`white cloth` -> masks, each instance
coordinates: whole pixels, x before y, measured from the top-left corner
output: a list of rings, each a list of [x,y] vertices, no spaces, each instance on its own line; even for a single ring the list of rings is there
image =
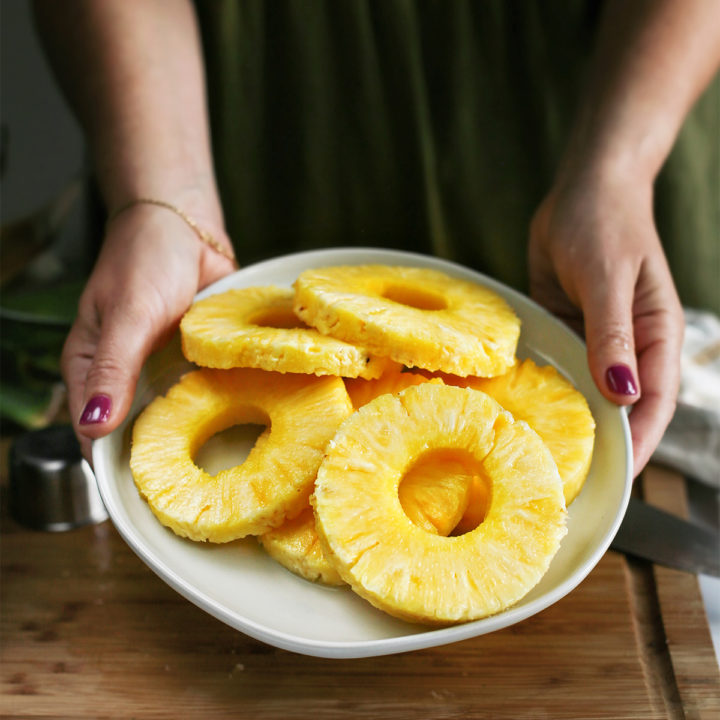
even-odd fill
[[[686,326],[681,358],[681,381],[676,412],[661,442],[654,455],[653,460],[677,469],[682,473],[720,490],[720,319],[712,313],[689,309],[685,309]]]

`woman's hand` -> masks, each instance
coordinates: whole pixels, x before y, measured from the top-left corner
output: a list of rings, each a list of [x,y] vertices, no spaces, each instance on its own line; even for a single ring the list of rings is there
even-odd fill
[[[531,225],[530,256],[531,294],[548,308],[578,328],[583,320],[589,363],[595,383],[606,397],[620,405],[633,405],[630,420],[633,442],[635,476],[641,471],[661,439],[674,410],[679,382],[683,324],[682,310],[655,227],[652,205],[654,181],[670,152],[687,113],[720,66],[720,3],[703,0],[606,0],[603,11],[587,82],[553,188],[538,210]]]
[[[34,5],[37,30],[63,89],[86,134],[98,187],[106,207],[113,210],[136,198],[155,198],[176,204],[229,249],[215,181],[206,104],[202,46],[194,6],[190,0],[147,2],[140,0],[69,0],[63,3],[35,0]],[[167,339],[198,290],[232,270],[232,262],[202,243],[183,219],[166,208],[139,204],[119,214],[109,225],[101,254],[81,299],[78,316],[67,339],[61,360],[75,428],[87,457],[91,440],[112,431],[128,413],[139,371],[149,353]]]
[[[550,192],[536,213],[531,226],[529,252],[531,293],[534,298],[577,330],[585,333],[590,371],[601,393],[618,405],[633,405],[630,417],[634,457],[634,475],[641,471],[661,439],[674,411],[680,376],[680,354],[683,336],[683,314],[655,227],[652,211],[652,183],[628,177],[610,179],[590,174],[586,177],[567,178]]]
[[[116,428],[126,416],[131,404],[140,371],[149,354],[168,341],[198,290],[232,271],[232,262],[202,243],[186,223],[167,209],[139,204],[123,212],[110,223],[100,256],[80,300],[78,315],[65,343],[61,361],[73,423],[85,456],[89,459],[91,440],[105,435]],[[219,238],[226,239],[219,228],[208,228]]]

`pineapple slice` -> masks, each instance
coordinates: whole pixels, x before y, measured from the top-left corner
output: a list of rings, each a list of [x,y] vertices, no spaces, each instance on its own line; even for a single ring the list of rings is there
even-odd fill
[[[419,461],[404,477],[399,488],[399,499],[404,511],[413,523],[432,534],[447,535],[454,531],[463,517],[469,516],[468,509],[474,477],[468,470],[466,459],[457,457],[453,453],[443,450]],[[268,531],[259,536],[258,540],[271,557],[293,573],[310,581],[332,586],[345,584],[323,549],[318,537],[313,509],[309,504],[297,517],[285,521],[281,526]]]
[[[584,396],[552,366],[539,367],[528,358],[503,375],[495,378],[455,378],[445,375],[441,377],[447,384],[473,388],[487,393],[516,418],[527,422],[538,434],[548,447],[557,465],[563,483],[566,505],[570,505],[580,491],[588,474],[592,458],[594,442],[595,423]]]
[[[183,353],[187,359],[201,366],[217,368],[250,367],[271,371],[372,378],[377,377],[388,368],[389,360],[372,357],[364,349],[321,334],[317,330],[308,327],[294,315],[292,308],[294,295],[292,289],[271,286],[233,289],[207,297],[194,303],[183,318],[180,325]]]
[[[451,532],[467,510],[473,478],[468,470],[467,463],[447,452],[441,451],[422,458],[406,475],[399,488],[399,495],[404,511],[413,522],[429,532],[446,535]],[[301,514],[257,538],[271,556],[290,571],[308,580],[330,585],[344,584],[318,540],[312,508],[308,506]],[[345,384],[355,408],[360,407],[381,394],[396,393],[412,385],[428,382],[428,378],[418,374],[391,370],[376,380],[348,379]],[[429,382],[442,383],[438,378]]]
[[[285,522],[278,528],[269,531],[258,537],[260,543],[271,557],[292,572],[305,579],[327,585],[344,585],[344,582],[325,554],[319,541],[315,526],[315,518],[310,504],[296,517]]]
[[[367,348],[369,352],[388,357],[404,365],[459,375],[493,376],[504,373],[513,363],[521,324],[512,309],[499,295],[479,285],[430,269],[373,265],[332,267],[305,271],[296,279],[294,311],[299,317],[325,334]]]
[[[399,488],[399,497],[404,510],[413,522],[427,531],[445,535],[450,534],[467,510],[473,481],[473,472],[462,459],[452,453],[438,452],[425,457],[408,471]],[[373,380],[349,379],[344,381],[354,408],[358,409],[380,395],[387,393],[397,394],[405,388],[427,382],[442,383],[439,378],[431,379],[421,374],[394,369]]]
[[[307,505],[315,477],[327,444],[341,423],[353,410],[342,379],[307,375],[285,375],[253,369],[216,370],[202,369],[185,374],[163,397],[158,397],[143,411],[134,424],[130,462],[131,470],[138,489],[160,521],[179,535],[198,541],[226,542],[251,534],[260,534],[297,514]],[[197,452],[211,436],[231,426],[246,423],[268,424],[270,432],[264,432],[243,463],[212,476],[193,462]]]
[[[560,477],[547,447],[525,422],[517,421],[489,396],[477,390],[427,383],[407,388],[396,396],[384,394],[351,415],[340,427],[319,470],[312,499],[318,534],[341,576],[358,593],[380,609],[407,620],[436,624],[463,622],[498,613],[520,600],[543,577],[566,532],[566,512]],[[480,465],[491,485],[491,498],[485,519],[476,529],[462,535],[445,537],[426,532],[409,520],[399,501],[398,489],[405,472],[429,449],[447,449],[469,454]]]

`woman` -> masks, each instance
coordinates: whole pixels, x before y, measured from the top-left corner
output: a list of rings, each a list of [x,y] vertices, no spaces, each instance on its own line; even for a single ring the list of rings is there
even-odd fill
[[[630,417],[636,475],[645,466],[672,415],[679,381],[679,357],[683,328],[681,306],[656,228],[653,204],[656,180],[692,107],[712,79],[720,61],[720,5],[712,0],[649,0],[590,3],[354,2],[213,2],[118,0],[36,1],[38,24],[50,57],[87,134],[110,220],[101,254],[84,293],[62,357],[70,405],[86,454],[91,440],[112,431],[127,414],[140,368],[150,352],[167,340],[198,290],[233,270],[232,245],[243,263],[274,253],[331,243],[403,246],[456,259],[524,289],[553,312],[585,332],[590,370],[601,393],[617,404],[634,406]],[[213,144],[207,112],[203,38],[212,116]],[[694,285],[714,271],[701,262]],[[200,240],[196,227],[214,239],[214,246]]]

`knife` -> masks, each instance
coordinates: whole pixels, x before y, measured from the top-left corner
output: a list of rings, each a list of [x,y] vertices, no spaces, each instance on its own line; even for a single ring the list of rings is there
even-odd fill
[[[658,509],[636,498],[631,498],[621,526],[611,544],[613,549],[666,566],[695,574],[702,574],[720,577],[720,532],[682,519]]]

